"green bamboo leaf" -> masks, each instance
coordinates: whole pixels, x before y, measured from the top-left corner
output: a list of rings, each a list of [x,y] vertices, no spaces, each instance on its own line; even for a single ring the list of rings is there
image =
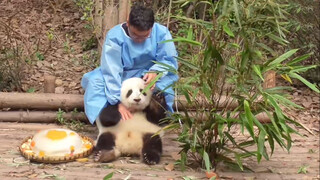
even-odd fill
[[[181,5],[181,8],[185,6],[191,2],[187,1],[185,2]]]
[[[289,73],[289,75],[290,77],[295,78],[299,80],[309,87],[309,88],[318,93],[320,93],[319,89],[313,84],[312,84],[304,78],[299,75],[296,73]]]
[[[250,55],[250,51],[247,49],[243,51],[241,57],[241,62],[240,71],[242,72],[246,70],[247,68]]]
[[[241,114],[240,117],[241,118],[243,122],[241,130],[243,135],[244,131],[243,126],[245,126],[248,131],[250,135],[253,139],[254,140],[256,141],[256,139],[254,135],[253,129],[253,125],[252,127],[248,121],[248,118],[245,116],[247,115]]]
[[[152,61],[153,63],[158,64],[163,67],[160,68],[164,68],[163,69],[174,74],[177,74],[177,70],[173,67],[172,66],[165,63],[164,63],[157,61]],[[161,71],[157,72],[160,73],[161,73]]]
[[[187,170],[186,169],[187,156],[186,152],[183,151],[179,154],[181,154],[181,157],[180,166],[182,170],[183,171]]]
[[[196,145],[198,144],[197,141],[197,136],[198,138],[197,133],[197,129],[194,133],[193,138],[192,149],[191,147],[192,152],[195,152],[196,150]]]
[[[269,156],[266,150],[266,147],[264,145],[264,150],[262,156],[267,160],[269,160]]]
[[[223,26],[224,33],[225,31],[230,37],[234,37],[234,35],[232,31],[229,27],[227,23],[226,22]]]
[[[229,140],[231,141],[234,146],[236,146],[236,143],[234,139],[228,132],[224,132],[224,133]]]
[[[141,93],[142,94],[149,90],[163,75],[163,73],[159,73],[155,78],[155,79],[148,84],[143,90]]]
[[[213,29],[212,28],[213,25],[211,21],[206,21],[198,19],[189,18],[184,16],[170,16],[172,17],[180,20],[185,21],[188,23],[190,23],[198,25],[202,27],[205,27],[209,29]]]
[[[296,53],[298,49],[293,49],[283,54],[271,62],[270,61],[269,66],[275,65],[279,64],[290,57],[295,53]]]
[[[266,45],[262,43],[257,43],[257,45],[258,45],[269,52],[273,55],[277,54],[276,53],[273,49]]]
[[[289,42],[284,39],[273,34],[267,34],[268,37],[273,40],[279,43],[279,44],[284,45],[284,46],[288,44]]]
[[[231,48],[232,47],[239,49],[240,47],[240,45],[236,43],[230,43],[228,44]]]
[[[291,84],[292,84],[292,81],[290,77],[286,74],[281,74],[281,77],[287,81]]]
[[[273,154],[274,150],[274,141],[272,133],[268,130],[270,129],[267,130],[268,134],[268,140],[271,150],[271,156]]]
[[[256,156],[260,158],[256,158],[258,159],[258,163],[259,163],[261,159],[261,155],[264,154],[265,152],[264,153],[265,149],[264,147],[266,132],[264,131],[260,131],[258,139],[258,154],[260,154],[260,156]]]
[[[238,4],[237,0],[233,0],[233,5],[235,14],[237,21],[238,24],[240,29],[242,28],[240,20],[240,16],[238,8]]]
[[[269,94],[268,99],[272,105],[275,109],[275,112],[279,121],[279,123],[283,130],[287,133],[288,131],[285,121],[285,119],[281,109],[278,104],[274,99],[272,95]]]
[[[193,30],[192,25],[190,25],[188,30],[187,39],[189,40],[193,40]]]
[[[303,67],[295,68],[288,73],[300,73],[308,71],[310,69],[316,68],[318,66],[316,65],[312,65]]]
[[[184,3],[189,1],[186,0],[175,0],[171,2],[175,4],[179,4]]]
[[[211,165],[209,156],[205,150],[203,153],[203,159],[205,162],[205,166],[208,173],[211,169]]]
[[[282,104],[285,104],[291,106],[295,108],[303,109],[303,107],[298,105],[291,101],[286,98],[285,97],[278,94],[274,94],[273,96],[280,101],[284,103]]]
[[[238,165],[242,171],[244,170],[243,167],[241,157],[239,154],[235,153],[235,158]]]
[[[280,146],[280,147],[284,148],[282,147],[286,147],[286,146],[283,140],[282,139],[282,135],[278,135],[277,132],[275,132],[273,128],[270,126],[270,133],[272,133],[274,138]]]
[[[193,64],[190,62],[181,58],[182,57],[176,57],[180,63],[189,67],[190,68],[198,71],[199,69],[199,67],[194,64]]]
[[[190,104],[192,103],[191,100],[191,99],[188,92],[186,91],[182,91],[182,93],[185,97],[189,105]]]
[[[273,128],[276,130],[276,135],[278,135],[282,138],[278,125],[275,120],[275,118],[271,115],[269,111],[264,108],[262,108],[263,110],[267,115],[271,121],[272,123]]]
[[[188,43],[193,45],[202,46],[202,43],[201,43],[197,41],[190,40],[186,38],[180,37],[176,38],[170,40],[166,40],[159,43],[175,42],[181,42]]]
[[[254,123],[259,129],[260,131],[264,131],[266,134],[266,131],[262,124],[261,124],[259,120],[257,120],[257,118],[251,113],[252,118]]]
[[[286,133],[286,135],[283,134],[283,136],[282,134],[283,138],[287,140],[287,145],[285,147],[287,150],[289,152],[292,145],[292,141],[291,137],[289,133]]]
[[[217,49],[215,48],[217,47],[212,46],[212,55],[211,53],[212,57],[212,58],[217,59],[220,64],[223,65],[224,63],[223,59],[221,55]]]
[[[246,141],[239,144],[239,146],[243,147],[247,147],[255,144],[255,141],[253,140],[249,140],[251,141]]]
[[[286,121],[287,121],[293,124],[298,127],[300,127],[307,131],[311,131],[304,126],[298,122],[288,117],[285,117]],[[295,131],[295,133],[301,136],[302,136],[299,132]]]
[[[297,57],[286,64],[289,66],[293,65],[305,60],[306,59],[307,59],[311,56],[310,52],[309,54],[307,54]]]
[[[250,129],[251,127],[253,131],[253,120],[252,115],[248,101],[244,100],[244,108],[246,117],[250,126]]]
[[[206,97],[208,99],[212,99],[210,98],[212,94],[212,93],[210,89],[211,89],[207,83],[203,83],[202,86],[202,91]]]
[[[111,180],[111,178],[112,178],[114,173],[112,172],[110,173],[103,178],[103,180]]]
[[[225,126],[224,123],[218,123],[218,132],[220,139],[220,140],[222,143],[224,139],[223,136],[223,131]]]
[[[259,76],[262,81],[264,81],[264,79],[261,73],[260,68],[258,65],[253,65],[253,69],[255,73]]]

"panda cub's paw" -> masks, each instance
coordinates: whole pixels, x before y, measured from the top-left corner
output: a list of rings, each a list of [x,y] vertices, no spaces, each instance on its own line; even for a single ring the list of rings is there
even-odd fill
[[[145,152],[143,155],[143,162],[149,165],[154,165],[159,163],[160,162],[160,158],[161,156],[158,152],[154,151],[149,151],[151,152]]]
[[[94,159],[94,161],[97,162],[109,162],[115,160],[117,158],[116,155],[116,154],[114,150],[100,150],[95,154]]]
[[[149,150],[145,152],[142,155],[143,162],[149,165],[154,165],[159,163],[160,161],[161,155],[162,154],[157,151],[153,150]]]

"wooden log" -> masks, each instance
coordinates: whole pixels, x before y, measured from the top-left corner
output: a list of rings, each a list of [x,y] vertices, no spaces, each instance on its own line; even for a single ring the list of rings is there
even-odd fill
[[[34,123],[52,123],[57,122],[57,112],[53,111],[5,111],[1,112],[0,110],[0,122],[15,122]],[[84,122],[89,122],[83,112],[76,113],[68,112],[69,113],[65,113],[61,116],[66,120],[72,120],[70,119],[78,120]]]
[[[57,110],[60,108],[64,110],[72,110],[75,108],[79,109],[77,110],[82,110],[84,106],[83,99],[83,95],[69,94],[65,94],[43,93],[12,93],[0,92],[0,108],[24,109],[40,109],[38,110],[47,109],[52,109]]]
[[[1,112],[0,110],[0,122],[14,122],[35,123],[52,123],[57,121],[57,112],[53,111],[5,111]],[[78,120],[84,122],[89,122],[84,112],[80,112],[76,113],[69,112],[63,114],[62,117],[67,120],[72,120],[70,119]],[[255,116],[261,123],[270,123],[271,121],[268,116],[264,113],[261,113]],[[206,118],[197,116],[197,117],[195,112],[190,112],[189,114],[191,117],[197,118],[201,118],[201,120],[206,120]]]
[[[84,110],[84,102],[83,95],[69,94],[40,93],[12,93],[0,92],[0,108],[25,109],[51,110],[57,110],[60,108],[68,111],[72,110],[76,108],[79,110]],[[225,107],[228,109],[233,109],[238,106],[237,102],[233,101],[224,96],[222,96],[217,107],[219,110]],[[177,104],[177,108],[174,104],[174,109],[182,110],[185,109],[191,109],[196,108],[188,105],[187,101],[184,96],[179,96],[176,98]],[[199,98],[198,100],[199,104],[198,105],[202,107],[206,106],[205,102]]]

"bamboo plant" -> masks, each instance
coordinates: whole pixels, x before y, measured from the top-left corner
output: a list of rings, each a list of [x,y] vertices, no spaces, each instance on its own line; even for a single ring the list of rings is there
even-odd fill
[[[181,146],[181,159],[178,164],[183,168],[193,162],[197,162],[200,167],[209,166],[214,168],[221,162],[230,165],[236,165],[243,171],[242,159],[254,156],[259,163],[262,158],[269,159],[277,144],[289,151],[292,144],[291,133],[298,133],[297,128],[302,126],[297,121],[288,117],[283,108],[303,108],[291,101],[288,92],[291,88],[281,86],[268,88],[264,88],[265,75],[270,72],[274,72],[291,83],[293,79],[298,79],[319,94],[319,88],[305,79],[299,74],[315,66],[302,66],[298,63],[308,58],[310,54],[297,57],[295,55],[298,49],[288,49],[286,38],[290,32],[286,29],[287,23],[285,7],[288,5],[278,0],[257,0],[253,1],[243,0],[193,1],[179,0],[174,2],[176,7],[186,6],[192,2],[196,6],[205,3],[205,14],[202,18],[196,17],[192,18],[172,12],[172,18],[179,20],[182,25],[189,24],[185,36],[176,37],[173,41],[178,42],[180,50],[189,52],[180,52],[182,56],[178,57],[180,65],[179,71],[181,79],[176,85],[177,92],[185,97],[188,103],[184,111],[172,114],[173,122],[165,128],[180,130],[177,140]],[[267,123],[260,122],[256,116],[263,113],[271,120]],[[229,108],[233,104],[237,105],[233,108]],[[218,106],[223,103],[223,107]]]

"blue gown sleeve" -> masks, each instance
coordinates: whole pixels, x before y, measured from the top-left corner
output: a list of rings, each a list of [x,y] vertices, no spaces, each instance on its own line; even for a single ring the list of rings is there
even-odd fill
[[[166,64],[172,67],[177,70],[178,67],[176,57],[178,56],[174,43],[172,42],[160,43],[163,41],[169,40],[173,38],[172,37],[168,29],[166,27],[166,31],[165,34],[160,40],[157,45],[156,60],[158,62]],[[159,71],[163,72],[163,76],[167,75],[168,73],[165,67],[159,64],[155,64],[148,70],[151,71]]]
[[[107,102],[113,105],[118,103],[120,99],[120,92],[123,70],[123,66],[121,56],[121,49],[120,45],[113,41],[107,36],[104,44],[102,52],[100,65],[103,78],[106,84],[106,88],[105,90],[106,92]]]

